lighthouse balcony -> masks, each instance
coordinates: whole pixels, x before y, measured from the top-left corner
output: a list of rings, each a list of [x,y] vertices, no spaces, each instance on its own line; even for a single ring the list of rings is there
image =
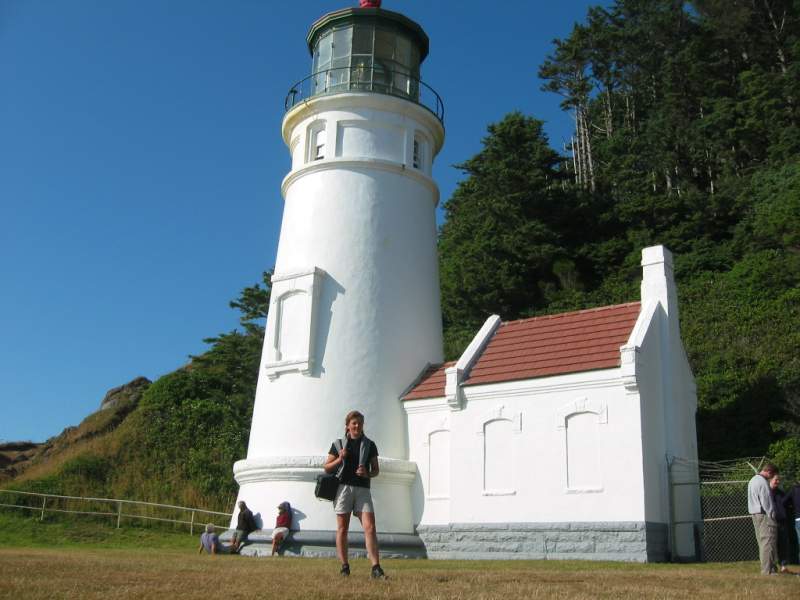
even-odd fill
[[[331,68],[319,71],[299,81],[293,85],[286,96],[285,107],[287,111],[297,105],[314,97],[347,92],[364,92],[390,95],[408,100],[426,108],[436,116],[440,122],[444,123],[444,105],[438,93],[431,87],[407,72],[387,70],[381,67],[365,65],[350,67]]]

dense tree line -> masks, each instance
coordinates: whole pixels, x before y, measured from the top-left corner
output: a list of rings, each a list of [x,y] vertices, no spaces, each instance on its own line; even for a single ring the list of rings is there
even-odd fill
[[[575,132],[556,156],[536,119],[516,113],[489,127],[481,153],[459,166],[466,176],[445,206],[446,218],[441,230],[440,253],[447,355],[455,357],[489,313],[509,319],[637,299],[640,249],[660,242],[675,251],[684,338],[698,384],[700,453],[705,458],[726,458],[770,452],[788,456],[800,449],[800,358],[800,244],[800,3],[789,0],[619,0],[607,8],[592,8],[566,39],[558,39],[538,72],[544,89],[560,95],[562,108],[574,117]]]

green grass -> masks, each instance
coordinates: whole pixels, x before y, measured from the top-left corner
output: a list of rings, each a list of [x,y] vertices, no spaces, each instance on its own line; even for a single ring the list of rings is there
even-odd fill
[[[0,548],[0,597],[24,600],[49,600],[56,598],[88,600],[168,598],[172,600],[204,599],[219,593],[227,599],[298,599],[363,600],[512,600],[519,598],[616,599],[622,598],[641,599],[793,598],[800,594],[800,578],[787,576],[761,577],[755,562],[718,565],[649,565],[570,561],[458,561],[382,560],[389,579],[375,582],[369,578],[369,563],[362,559],[351,561],[352,575],[347,580],[340,577],[335,559],[305,558],[262,558],[198,555],[192,550],[161,549],[49,548]]]
[[[115,519],[110,517],[102,520],[90,517],[66,517],[46,515],[44,521],[40,521],[37,512],[10,512],[3,509],[0,513],[0,547],[11,548],[99,548],[133,549],[137,548],[187,550],[196,549],[201,526],[196,526],[196,536],[190,536],[188,526],[176,526],[174,529],[167,525],[144,527],[133,526],[129,523],[117,530]]]
[[[37,516],[0,511],[0,597],[24,600],[141,598],[204,599],[210,594],[221,594],[227,598],[311,598],[340,600],[420,600],[513,600],[517,598],[609,598],[651,598],[655,599],[800,597],[800,577],[781,576],[761,577],[756,562],[693,564],[640,564],[581,561],[478,561],[382,560],[390,579],[386,581],[370,581],[368,561],[359,558],[351,561],[353,575],[347,580],[339,578],[337,560],[326,558],[261,558],[197,555],[198,533],[192,536],[185,530],[172,532],[165,527],[127,527],[117,530],[113,519],[103,520],[73,516],[53,517],[40,522]]]

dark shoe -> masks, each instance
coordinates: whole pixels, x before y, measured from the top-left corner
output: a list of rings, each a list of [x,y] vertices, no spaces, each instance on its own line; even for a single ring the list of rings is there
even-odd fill
[[[371,573],[371,578],[376,579],[386,579],[387,577],[384,572],[380,565],[373,565]]]
[[[349,564],[343,564],[340,571],[340,576],[341,576],[345,577],[350,575],[350,568]]]

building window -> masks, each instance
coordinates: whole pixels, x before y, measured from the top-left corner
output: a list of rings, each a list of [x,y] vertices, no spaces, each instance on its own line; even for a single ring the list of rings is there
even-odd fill
[[[421,169],[421,145],[418,139],[414,139],[413,144],[413,160],[412,164],[415,169]]]

